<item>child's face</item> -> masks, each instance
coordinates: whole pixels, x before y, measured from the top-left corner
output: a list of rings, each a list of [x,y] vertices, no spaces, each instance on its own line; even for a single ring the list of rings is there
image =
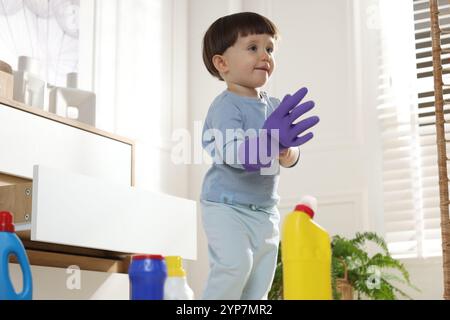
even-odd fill
[[[239,36],[235,44],[224,52],[223,57],[225,61],[222,72],[222,76],[227,83],[254,89],[259,88],[266,84],[274,69],[275,63],[273,54],[275,42],[274,38],[267,34],[256,34],[243,37]]]

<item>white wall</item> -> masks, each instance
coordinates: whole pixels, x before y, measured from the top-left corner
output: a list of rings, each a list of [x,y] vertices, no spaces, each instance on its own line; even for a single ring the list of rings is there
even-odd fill
[[[82,38],[83,57],[80,68],[83,75],[84,83],[97,93],[98,101],[98,128],[131,138],[136,142],[135,166],[136,186],[150,190],[155,190],[183,196],[187,193],[187,167],[173,165],[170,158],[172,132],[177,128],[186,127],[187,117],[186,67],[187,53],[187,0],[136,0],[132,1],[118,0],[96,0],[96,5],[89,9],[95,10],[91,27],[94,37]]]

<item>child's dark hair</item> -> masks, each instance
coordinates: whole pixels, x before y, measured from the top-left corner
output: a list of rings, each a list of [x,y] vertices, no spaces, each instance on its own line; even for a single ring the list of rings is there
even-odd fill
[[[217,54],[221,55],[236,42],[239,36],[243,37],[254,34],[267,34],[277,39],[278,37],[278,31],[275,25],[268,19],[254,12],[242,12],[219,18],[212,24],[206,32],[203,39],[203,61],[208,71],[214,76],[223,81],[222,78],[212,62],[212,58]]]

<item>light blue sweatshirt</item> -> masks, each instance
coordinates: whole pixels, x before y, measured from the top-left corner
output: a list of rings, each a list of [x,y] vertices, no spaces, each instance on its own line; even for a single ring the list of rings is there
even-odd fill
[[[275,174],[264,175],[259,171],[247,173],[237,159],[237,148],[243,142],[245,137],[257,133],[262,127],[266,119],[276,108],[281,103],[278,99],[270,97],[265,93],[261,92],[261,98],[242,97],[225,89],[212,103],[209,109],[203,128],[202,146],[210,155],[213,159],[213,164],[204,177],[201,196],[201,200],[206,200],[230,204],[253,205],[264,207],[274,206],[280,201],[277,192],[279,177],[279,171]]]

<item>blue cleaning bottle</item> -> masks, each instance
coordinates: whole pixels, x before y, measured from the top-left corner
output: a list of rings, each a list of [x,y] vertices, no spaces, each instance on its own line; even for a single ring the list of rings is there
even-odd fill
[[[163,255],[146,254],[142,255],[137,255],[133,256],[129,267],[130,293],[130,300],[163,300],[164,296],[164,287],[167,276],[167,268]]]
[[[18,236],[15,233],[15,228],[13,222],[13,218],[10,212],[2,211],[4,212],[0,212],[0,300],[32,300],[32,279],[30,267],[27,255],[24,247]],[[9,269],[9,255],[15,255],[21,267],[23,276],[23,289],[20,294],[16,293],[10,278]]]

